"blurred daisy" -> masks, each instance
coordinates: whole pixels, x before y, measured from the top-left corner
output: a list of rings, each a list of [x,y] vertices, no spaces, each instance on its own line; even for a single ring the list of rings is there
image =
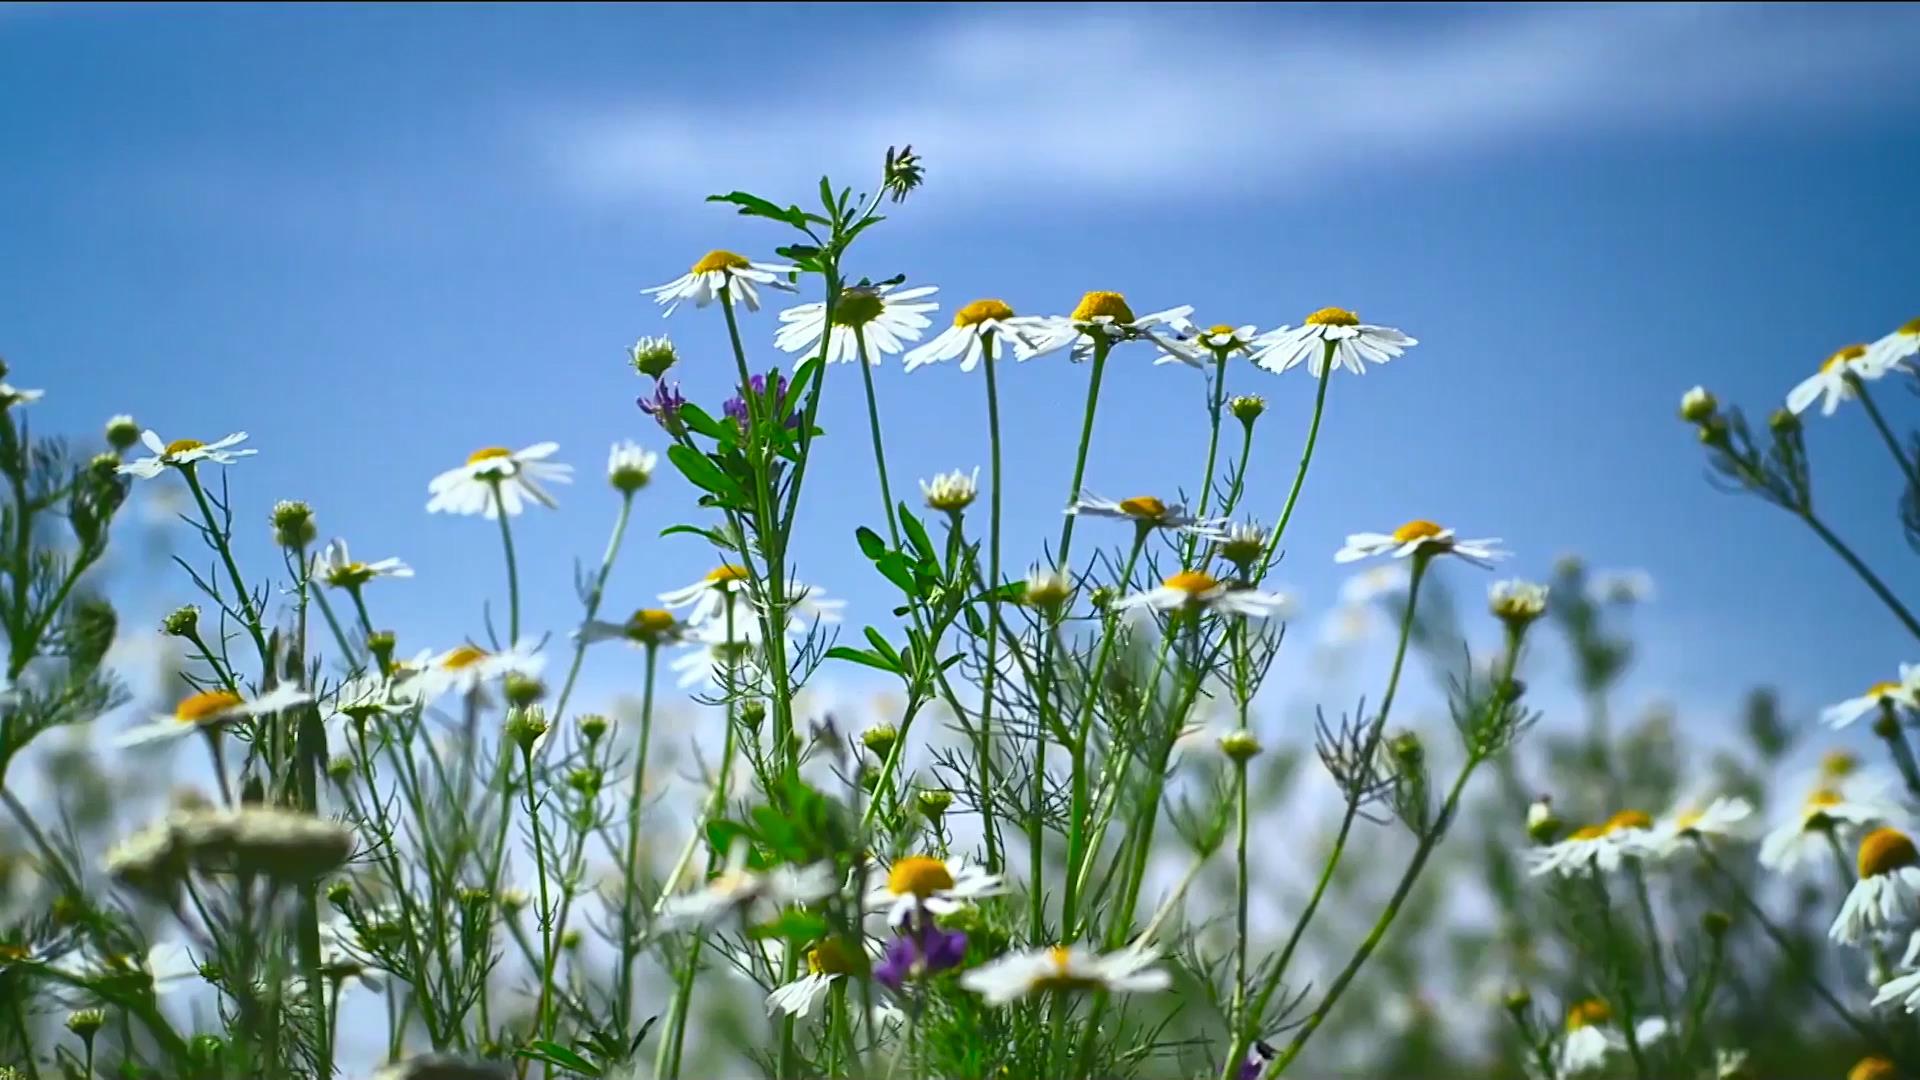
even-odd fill
[[[1836,729],[1844,728],[1865,717],[1878,712],[1889,706],[1911,710],[1920,709],[1920,664],[1900,664],[1900,681],[1883,681],[1870,686],[1863,694],[1823,709],[1819,717],[1823,723]]]
[[[1815,789],[1805,801],[1797,815],[1774,829],[1763,838],[1759,851],[1759,860],[1764,867],[1782,873],[1791,872],[1805,859],[1830,845],[1829,834],[1853,832],[1874,825],[1904,821],[1906,816],[1898,805],[1883,796],[1885,785],[1854,781],[1842,785],[1828,784]]]
[[[1258,332],[1253,324],[1236,327],[1219,323],[1203,329],[1183,317],[1172,321],[1171,327],[1175,335],[1171,341],[1160,341],[1161,349],[1154,361],[1155,365],[1177,363],[1204,369],[1207,361],[1237,352],[1248,352]]]
[[[671,611],[660,609],[639,609],[621,624],[596,620],[588,622],[577,635],[580,641],[591,643],[613,640],[620,640],[637,647],[645,648],[678,643],[686,639],[689,628],[675,617]]]
[[[1416,519],[1403,524],[1390,534],[1372,533],[1349,534],[1345,545],[1335,555],[1335,562],[1346,563],[1378,555],[1389,554],[1396,558],[1405,558],[1420,552],[1430,555],[1452,554],[1484,568],[1490,561],[1505,557],[1508,553],[1494,546],[1500,542],[1498,538],[1456,540],[1453,530],[1424,519]]]
[[[664,285],[641,290],[666,308],[664,315],[670,316],[682,301],[692,301],[696,307],[703,308],[724,292],[754,312],[759,308],[758,285],[788,291],[794,288],[781,277],[796,272],[792,266],[758,263],[731,252],[714,249],[693,264],[688,273]]]
[[[6,382],[0,380],[0,409],[10,408],[15,405],[29,404],[39,400],[44,396],[44,390],[17,388]]]
[[[689,689],[703,685],[716,689],[724,689],[722,673],[756,664],[760,658],[760,635],[758,619],[737,620],[731,638],[723,621],[716,621],[689,627],[680,639],[682,643],[695,646],[674,659],[669,666],[680,688]]]
[[[422,703],[418,679],[383,676],[376,671],[370,671],[341,683],[327,703],[329,707],[326,719],[330,721],[343,717],[364,723],[378,716],[405,711]]]
[[[215,729],[231,721],[245,717],[267,714],[304,704],[312,700],[310,695],[291,684],[282,685],[251,699],[244,699],[238,694],[224,690],[201,691],[182,699],[171,713],[154,715],[150,722],[126,730],[114,740],[115,747],[124,748],[173,740],[202,730]]]
[[[1584,876],[1594,869],[1608,873],[1618,869],[1624,857],[1644,854],[1652,837],[1654,824],[1650,816],[1639,810],[1622,810],[1602,824],[1582,827],[1557,843],[1530,849],[1527,853],[1532,876],[1555,874],[1564,877]]]
[[[1264,618],[1283,614],[1290,606],[1290,600],[1283,595],[1222,582],[1202,570],[1183,570],[1166,578],[1160,587],[1120,599],[1116,605],[1121,609],[1145,607],[1158,611],[1178,612],[1203,610],[1255,618]]]
[[[628,494],[639,491],[648,484],[658,460],[658,455],[629,440],[624,440],[610,447],[607,469],[608,483],[618,491]]]
[[[537,652],[537,644],[528,640],[523,640],[500,652],[491,652],[472,643],[466,643],[439,654],[423,653],[413,663],[418,670],[419,693],[428,700],[449,694],[463,696],[476,692],[487,683],[503,679],[509,675],[536,677],[544,666],[545,658]]]
[[[1906,323],[1873,343],[1869,348],[1869,357],[1864,362],[1869,366],[1885,371],[1901,365],[1903,361],[1920,353],[1920,317]]]
[[[873,887],[866,898],[869,910],[887,910],[889,923],[903,925],[915,912],[923,909],[935,916],[954,914],[974,899],[1002,894],[1007,889],[1002,877],[964,860],[915,855],[903,857],[892,864],[885,878]]]
[[[558,450],[558,443],[542,442],[515,452],[503,447],[486,447],[471,454],[465,464],[437,475],[428,485],[431,496],[426,508],[430,512],[446,512],[461,515],[481,514],[490,521],[496,518],[502,505],[509,516],[519,516],[527,499],[553,509],[557,504],[541,483],[571,483],[572,466],[545,461]]]
[[[331,587],[347,589],[357,588],[378,577],[412,578],[413,570],[398,558],[390,558],[371,563],[357,561],[352,559],[345,539],[333,539],[316,559],[314,575]]]
[[[1341,605],[1352,607],[1365,607],[1384,597],[1405,593],[1409,584],[1409,574],[1405,567],[1395,564],[1383,564],[1350,576],[1342,583],[1339,596]]]
[[[657,910],[660,919],[671,927],[708,926],[736,913],[749,918],[758,905],[781,906],[791,903],[807,903],[824,899],[837,891],[838,883],[830,864],[816,863],[801,867],[781,866],[765,872],[749,869],[746,844],[735,844],[722,871],[697,890],[663,899]]]
[[[766,1004],[769,1015],[784,1014],[805,1017],[812,1015],[830,992],[835,981],[846,976],[864,976],[870,969],[870,960],[839,938],[826,938],[809,948],[805,955],[806,973],[795,980],[777,987],[767,995]]]
[[[1566,1020],[1566,1033],[1559,1051],[1560,1072],[1566,1076],[1601,1068],[1610,1054],[1628,1049],[1625,1036],[1613,1023],[1612,1009],[1601,999],[1588,999],[1571,1005]],[[1664,1019],[1653,1017],[1638,1021],[1634,1030],[1636,1042],[1643,1048],[1664,1039],[1669,1033],[1669,1026]]]
[[[1750,802],[1743,798],[1716,797],[1703,808],[1693,805],[1682,807],[1656,822],[1643,846],[1648,853],[1663,858],[1671,856],[1687,843],[1708,838],[1737,837],[1741,827],[1755,812]]]
[[[1842,401],[1852,399],[1856,394],[1848,376],[1871,382],[1887,373],[1893,366],[1880,364],[1865,344],[1852,344],[1837,350],[1823,362],[1818,370],[1793,388],[1786,397],[1785,406],[1795,414],[1802,413],[1818,399],[1822,402],[1822,415],[1833,415]]]
[[[1920,917],[1920,856],[1908,835],[1892,827],[1881,827],[1866,835],[1860,842],[1857,855],[1858,879],[1847,896],[1828,934],[1832,941],[1855,946],[1877,934],[1911,928]]]
[[[1038,992],[1059,991],[1147,992],[1165,990],[1172,984],[1167,971],[1152,966],[1158,957],[1150,951],[1130,948],[1100,956],[1077,944],[1007,954],[962,974],[960,982],[964,988],[980,994],[989,1005],[1005,1005]]]
[[[1255,522],[1237,522],[1230,526],[1222,537],[1214,542],[1214,552],[1244,572],[1263,557],[1272,537],[1269,531]]]
[[[1154,496],[1138,496],[1116,501],[1083,492],[1066,510],[1066,514],[1110,518],[1133,521],[1141,529],[1160,528],[1189,533],[1211,540],[1225,539],[1225,519],[1202,519],[1188,515],[1183,504],[1169,504]]]
[[[733,598],[748,595],[749,571],[739,564],[723,564],[688,586],[659,594],[659,599],[669,609],[689,609],[685,619],[691,627],[713,621],[722,621]],[[823,591],[801,582],[789,580],[784,584],[788,594],[787,606],[790,616],[826,622],[837,622],[846,601],[825,598]],[[752,621],[742,619],[740,613],[736,613],[736,621]]]
[[[247,439],[246,432],[237,432],[210,444],[193,439],[181,439],[163,443],[154,430],[148,429],[141,433],[141,442],[152,452],[152,456],[133,460],[119,466],[118,473],[145,479],[155,477],[170,466],[183,468],[204,461],[227,466],[242,457],[257,454],[255,449],[231,449]]]
[[[1021,359],[1047,354],[1070,346],[1072,358],[1077,362],[1091,353],[1097,336],[1109,342],[1140,339],[1154,341],[1164,352],[1178,347],[1169,342],[1177,333],[1177,327],[1193,310],[1189,304],[1137,317],[1121,293],[1106,291],[1093,291],[1085,294],[1071,315],[1039,318],[1023,341],[1015,342]]]
[[[1305,361],[1311,376],[1319,379],[1326,370],[1330,345],[1332,363],[1358,375],[1364,373],[1366,363],[1384,364],[1419,342],[1396,329],[1361,323],[1357,315],[1347,309],[1328,307],[1309,314],[1299,328],[1282,327],[1263,335],[1254,342],[1252,360],[1261,366],[1276,373],[1285,371]]]
[[[1040,323],[1036,318],[1016,316],[1010,306],[998,299],[980,299],[963,306],[954,315],[952,325],[932,339],[907,353],[904,362],[904,370],[911,371],[923,365],[959,358],[961,372],[972,371],[984,357],[985,341],[991,340],[1000,346],[1001,356],[1012,350],[1022,360],[1032,355],[1026,336]]]
[[[893,284],[844,288],[834,309],[834,322],[825,355],[828,363],[849,363],[858,360],[859,346],[855,331],[865,340],[869,363],[878,364],[881,357],[899,354],[932,323],[925,313],[937,310],[938,302],[925,299],[938,291],[936,286],[921,286],[897,291]],[[827,328],[825,302],[812,302],[780,312],[781,327],[774,336],[774,346],[787,353],[810,353],[817,349]]]

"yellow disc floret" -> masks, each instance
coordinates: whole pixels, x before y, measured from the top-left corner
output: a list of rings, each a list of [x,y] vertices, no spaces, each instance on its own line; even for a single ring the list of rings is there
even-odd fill
[[[1096,988],[1100,984],[1096,980],[1070,974],[1071,952],[1067,946],[1054,946],[1047,951],[1051,970],[1034,979],[1033,989],[1043,991],[1064,991]]]
[[[975,326],[988,321],[1004,321],[1014,317],[1014,310],[1003,301],[998,299],[987,298],[973,301],[961,307],[955,313],[953,322],[956,327]]]
[[[1868,688],[1863,696],[1880,701],[1886,700],[1902,689],[1901,683],[1892,681],[1883,681],[1874,684]]]
[[[1576,830],[1567,838],[1571,841],[1589,841],[1599,839],[1607,834],[1606,826],[1588,825]]]
[[[238,694],[222,690],[213,690],[194,694],[179,702],[175,711],[175,719],[184,724],[200,723],[240,705],[243,701]]]
[[[1073,321],[1082,322],[1105,318],[1121,323],[1131,323],[1135,321],[1135,316],[1122,293],[1107,291],[1090,291],[1085,294],[1071,316]]]
[[[1118,505],[1122,512],[1133,518],[1150,521],[1158,521],[1166,517],[1168,510],[1166,505],[1161,499],[1151,496],[1138,496],[1122,500]]]
[[[853,287],[843,291],[834,310],[834,324],[847,327],[860,327],[872,322],[884,311],[884,301],[875,289]]]
[[[1602,999],[1590,998],[1575,1003],[1569,1007],[1566,1019],[1566,1026],[1569,1031],[1608,1023],[1612,1017],[1611,1008]]]
[[[943,860],[925,856],[909,856],[896,861],[889,872],[888,881],[889,891],[898,896],[912,895],[923,900],[932,895],[953,888],[955,882],[951,872]]]
[[[1211,575],[1201,570],[1183,570],[1164,579],[1164,587],[1184,592],[1190,596],[1196,596],[1211,592],[1219,587],[1219,582]]]
[[[807,962],[810,973],[825,975],[850,975],[863,973],[866,969],[863,959],[857,952],[838,938],[826,938],[807,951]]]
[[[704,579],[708,584],[717,585],[746,580],[749,575],[745,567],[737,564],[723,564],[709,572]]]
[[[1606,824],[1607,831],[1612,832],[1627,829],[1650,829],[1653,823],[1649,814],[1638,810],[1626,809],[1614,814]]]
[[[1304,319],[1305,324],[1312,326],[1330,326],[1349,327],[1359,325],[1359,317],[1352,311],[1337,307],[1325,307],[1310,314]]]
[[[1830,372],[1842,366],[1864,357],[1868,351],[1867,346],[1860,344],[1852,344],[1837,350],[1821,365],[1821,372]]]
[[[446,670],[462,670],[473,666],[489,656],[486,651],[472,644],[463,644],[450,652],[441,660],[441,667]]]
[[[1846,1080],[1898,1080],[1899,1072],[1891,1060],[1878,1056],[1869,1056],[1859,1060],[1849,1071]]]
[[[728,251],[715,249],[711,251],[693,264],[690,273],[699,274],[747,269],[751,264],[750,260],[740,255]]]
[[[1920,316],[1901,325],[1894,333],[1904,336],[1920,336]]]
[[[475,451],[469,455],[467,462],[470,466],[484,462],[507,458],[511,457],[511,451],[505,447],[485,447]]]
[[[206,444],[198,439],[183,439],[175,440],[167,444],[164,452],[165,456],[175,456],[189,451],[203,448]]]
[[[642,641],[656,641],[673,630],[678,622],[672,612],[661,609],[642,609],[635,612],[627,621],[626,632],[629,637]]]
[[[1920,863],[1920,855],[1911,839],[1898,830],[1886,826],[1872,831],[1861,841],[1857,858],[1859,874],[1862,878],[1884,875]]]
[[[1396,529],[1391,536],[1396,543],[1404,544],[1412,542],[1434,540],[1446,531],[1440,524],[1424,519],[1416,519],[1407,522]]]
[[[1851,752],[1841,749],[1831,749],[1823,755],[1821,763],[1821,774],[1827,777],[1840,778],[1852,774],[1858,766],[1858,758]]]

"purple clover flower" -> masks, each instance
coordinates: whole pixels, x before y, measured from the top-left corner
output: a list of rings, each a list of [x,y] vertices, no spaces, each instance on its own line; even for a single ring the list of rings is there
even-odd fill
[[[771,391],[769,391],[769,377],[765,375],[753,375],[748,384],[751,395],[769,405],[771,411],[777,413],[784,404],[788,388],[785,379],[775,372],[771,377]],[[747,426],[750,416],[748,404],[744,397],[736,396],[723,403],[724,414],[734,420],[744,430]],[[802,420],[796,413],[788,416],[783,426],[791,430],[798,427]]]
[[[888,947],[882,962],[873,969],[875,979],[892,990],[899,991],[909,981],[916,981],[959,966],[965,955],[968,940],[965,931],[942,929],[935,925],[931,917],[922,911]]]
[[[677,437],[685,433],[685,428],[680,416],[680,410],[687,403],[676,384],[658,381],[652,394],[639,397],[636,402],[639,408],[654,419],[669,435]]]

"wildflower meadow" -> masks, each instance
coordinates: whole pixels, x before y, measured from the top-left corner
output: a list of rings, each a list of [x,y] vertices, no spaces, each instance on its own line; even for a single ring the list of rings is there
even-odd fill
[[[94,434],[42,430],[40,392],[0,383],[0,617],[8,653],[0,715],[0,1074],[30,1078],[973,1078],[1572,1077],[1881,1079],[1920,1076],[1920,858],[1910,831],[1920,800],[1920,662],[1801,722],[1756,693],[1743,730],[1709,750],[1669,719],[1610,710],[1652,581],[1563,558],[1539,581],[1501,574],[1508,520],[1457,517],[1422,491],[1316,451],[1324,426],[1366,424],[1369,392],[1421,358],[1421,331],[1359,297],[1293,296],[1219,324],[1207,295],[1141,299],[1098,289],[1054,310],[947,292],[875,254],[874,236],[905,231],[941,164],[897,146],[866,175],[796,191],[725,192],[683,212],[745,216],[753,249],[651,253],[631,284],[630,439],[455,447],[363,479],[469,524],[457,576],[471,600],[464,638],[408,642],[389,628],[415,566],[328,528],[328,511],[256,483],[259,440],[240,430],[157,431],[123,414]],[[1701,497],[1760,500],[1778,531],[1810,533],[1887,618],[1873,633],[1920,636],[1912,572],[1868,565],[1853,538],[1891,526],[1920,553],[1919,321],[1868,327],[1751,418],[1673,365],[1677,442],[1698,441]],[[1285,574],[1306,564],[1352,564],[1346,611],[1384,627],[1390,659],[1358,699],[1318,699],[1311,723],[1280,721],[1275,659],[1305,649]],[[885,397],[899,379],[935,380],[976,454],[933,476],[904,475]],[[1058,408],[1077,435],[1071,457],[1035,461],[1002,416],[1033,365],[1070,365],[1085,395]],[[535,626],[519,529],[550,515],[581,551],[573,618]],[[94,571],[112,547],[139,542],[128,508],[162,498],[189,532],[177,558],[104,588]],[[1330,486],[1379,485],[1406,511],[1397,519],[1347,522],[1337,550],[1305,545],[1294,528]],[[641,536],[700,553],[708,571],[620,593],[608,581]],[[118,639],[156,629],[170,656],[165,701],[135,696],[108,657]],[[1815,494],[1837,472],[1879,476],[1898,514],[1891,524],[1831,517]],[[855,550],[887,603],[850,605],[799,555],[806,540]],[[1165,456],[1187,477],[1172,491],[1126,487],[1104,463],[1123,442]],[[1039,488],[1061,511],[1039,544],[1005,526],[1004,496]],[[1110,411],[1102,387],[1150,375],[1171,387],[1152,421]],[[1869,427],[1884,456],[1816,454],[1813,428]],[[884,710],[822,708],[814,687],[837,677],[879,688]],[[116,606],[128,588],[179,605],[155,627],[125,626]],[[826,443],[857,445],[871,467],[828,474],[815,465]],[[857,521],[805,512],[828,486],[865,506]],[[725,329],[722,350],[682,348],[671,335],[689,321]],[[1870,730],[1883,752],[1819,751],[1848,727]],[[824,425],[826,399],[860,402],[864,426]],[[1407,709],[1413,683],[1437,688],[1443,716]],[[722,399],[682,391],[690,369],[724,380]],[[618,701],[583,692],[587,670],[619,684]],[[1550,696],[1534,678],[1544,655],[1568,684]],[[7,379],[59,381],[17,354]],[[88,761],[125,762],[123,795]],[[1277,421],[1278,400],[1305,402],[1304,425]]]

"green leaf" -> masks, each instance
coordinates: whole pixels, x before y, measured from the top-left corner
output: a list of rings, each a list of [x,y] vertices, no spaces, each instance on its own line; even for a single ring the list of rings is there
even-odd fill
[[[750,865],[755,861],[752,855],[752,845],[754,834],[750,827],[742,823],[725,819],[718,819],[707,822],[706,832],[710,849],[728,857],[737,842],[746,842],[748,846],[748,860]]]
[[[898,506],[901,526],[913,548],[925,562],[938,566],[938,554],[922,522],[902,503]]]
[[[749,936],[758,939],[781,938],[796,944],[807,944],[825,937],[829,928],[825,916],[819,913],[789,909],[771,922],[756,926],[749,930]]]
[[[680,417],[689,430],[730,446],[737,444],[740,426],[729,418],[724,422],[715,418],[693,403],[687,403],[680,409]]]
[[[864,665],[893,674],[900,674],[900,670],[883,656],[846,646],[834,646],[825,653],[826,658],[839,659]]]
[[[733,550],[733,544],[725,535],[715,529],[704,528],[687,524],[677,524],[664,529],[658,534],[661,538],[681,534],[699,536],[715,546],[725,550]]]
[[[919,596],[918,582],[913,571],[913,563],[904,554],[894,551],[887,551],[875,560],[876,569],[885,577],[910,596]]]
[[[811,220],[826,224],[825,220],[806,213],[797,206],[781,207],[769,200],[742,191],[736,191],[723,195],[710,195],[706,201],[726,203],[737,206],[741,215],[762,217],[786,223],[796,228],[803,228]]]
[[[537,1040],[529,1047],[519,1049],[516,1054],[521,1057],[557,1065],[589,1077],[598,1077],[603,1075],[601,1068],[567,1047],[548,1040]]]
[[[871,626],[863,628],[864,635],[876,652],[894,662],[898,663],[899,655],[895,649],[877,629]]]
[[[676,444],[668,449],[669,458],[688,480],[698,487],[737,502],[744,500],[744,494],[739,485],[708,457],[686,446]]]
[[[869,528],[862,526],[856,529],[856,539],[862,553],[871,560],[877,560],[887,553],[887,547],[885,541]]]

